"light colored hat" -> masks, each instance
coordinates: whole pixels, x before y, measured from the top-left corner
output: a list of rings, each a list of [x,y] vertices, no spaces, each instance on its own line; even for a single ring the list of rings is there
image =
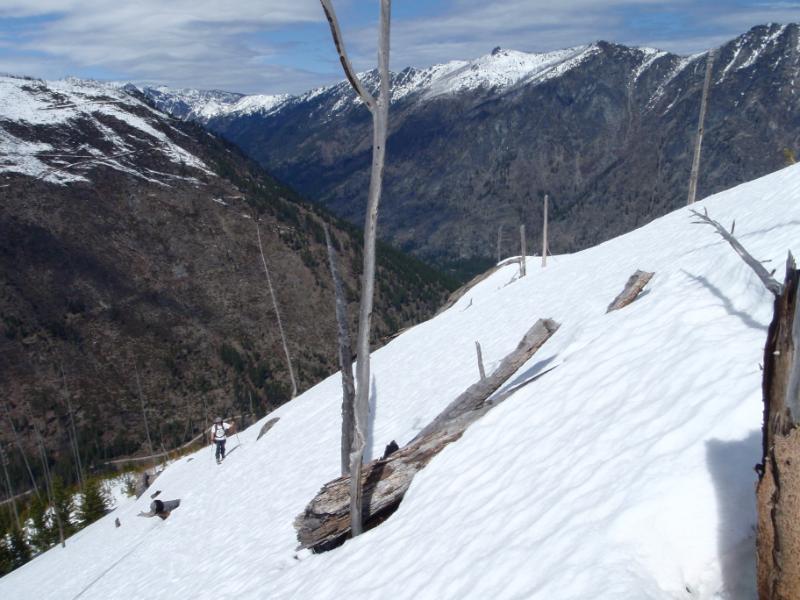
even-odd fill
[[[214,421],[214,423],[219,424],[221,424],[223,421],[221,417],[216,417]]]

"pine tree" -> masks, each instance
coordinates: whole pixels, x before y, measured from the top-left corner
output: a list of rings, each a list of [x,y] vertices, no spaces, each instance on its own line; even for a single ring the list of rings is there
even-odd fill
[[[52,480],[53,508],[56,518],[60,519],[63,529],[65,538],[72,534],[76,529],[71,519],[74,506],[72,496],[65,486],[61,477],[56,475]]]
[[[14,569],[14,557],[9,545],[9,536],[3,534],[0,538],[0,578]]]
[[[108,502],[105,494],[102,488],[100,480],[95,477],[86,481],[83,493],[81,499],[81,506],[79,511],[79,515],[81,526],[86,526],[104,516],[108,508]]]
[[[48,506],[41,498],[34,496],[31,501],[29,511],[29,516],[32,522],[33,528],[33,534],[31,540],[32,545],[37,552],[42,552],[48,549],[54,545],[59,537],[55,527],[51,522],[50,516],[48,514]]]
[[[12,558],[13,564],[13,568],[17,568],[31,560],[31,549],[26,540],[24,533],[20,529],[15,527],[7,537],[7,541]]]

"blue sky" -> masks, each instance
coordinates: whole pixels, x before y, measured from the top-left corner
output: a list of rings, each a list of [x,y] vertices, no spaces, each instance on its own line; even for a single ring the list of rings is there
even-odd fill
[[[0,0],[0,72],[37,76],[50,79],[70,76],[132,81],[181,87],[215,88],[248,93],[295,93],[343,78],[332,48],[329,31],[318,0],[47,0]],[[720,44],[758,24],[800,22],[800,1],[714,0],[604,0],[395,0],[393,8],[391,66],[398,70],[410,65],[422,67],[449,60],[475,58],[498,46],[524,51],[548,51],[602,39],[626,44],[652,46],[682,54],[700,51]],[[378,0],[333,0],[345,33],[346,44],[357,69],[364,70],[374,67]]]

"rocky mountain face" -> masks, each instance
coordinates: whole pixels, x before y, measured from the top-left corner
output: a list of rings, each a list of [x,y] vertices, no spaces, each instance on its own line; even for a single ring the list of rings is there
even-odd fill
[[[290,391],[287,367],[259,249],[259,233],[301,391],[337,370],[334,301],[323,227],[330,226],[354,319],[362,252],[359,231],[305,203],[293,191],[269,177],[235,148],[197,125],[176,120],[153,109],[142,97],[112,86],[76,80],[57,82],[1,77],[0,86],[0,387],[3,391],[0,442],[8,449],[16,489],[24,488],[27,477],[13,443],[10,415],[26,450],[33,456],[37,429],[42,432],[58,473],[71,477],[68,438],[71,405],[85,465],[148,449],[143,412],[147,417],[154,450],[172,448],[198,434],[215,414],[263,413],[288,399]],[[379,250],[379,273],[374,323],[375,343],[433,313],[449,291],[438,273],[389,248]]]
[[[518,253],[518,224],[526,223],[529,249],[539,247],[543,194],[550,194],[550,248],[553,253],[574,251],[623,233],[685,203],[707,54],[684,57],[660,51],[601,42],[547,54],[528,54],[500,49],[471,62],[458,61],[421,70],[409,68],[394,74],[385,192],[380,215],[380,235],[401,248],[466,275],[495,258],[499,230],[503,255]],[[798,25],[762,25],[716,49],[698,198],[783,167],[800,147],[800,120],[796,108],[800,69]],[[371,146],[369,114],[344,82],[278,101],[273,96],[263,109],[237,110],[235,102],[209,111],[200,119],[207,127],[232,141],[279,178],[346,219],[360,223],[365,205]],[[375,86],[375,73],[365,73],[368,85]]]

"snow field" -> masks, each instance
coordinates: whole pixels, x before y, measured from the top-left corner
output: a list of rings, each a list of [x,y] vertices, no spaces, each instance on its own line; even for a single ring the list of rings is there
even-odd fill
[[[754,597],[754,464],[760,459],[761,373],[759,368],[773,298],[733,251],[707,226],[695,225],[685,207],[633,232],[580,253],[553,258],[543,270],[536,258],[528,258],[528,277],[517,279],[517,265],[503,266],[439,316],[408,331],[373,355],[374,425],[372,455],[377,457],[390,440],[405,443],[478,377],[474,341],[481,341],[487,372],[491,372],[538,317],[552,317],[562,327],[506,385],[518,391],[476,423],[418,474],[398,511],[381,526],[329,553],[295,555],[294,520],[323,484],[339,475],[340,378],[334,375],[266,417],[282,419],[261,440],[255,441],[262,422],[229,439],[229,457],[218,467],[209,447],[173,464],[152,484],[162,499],[182,498],[182,506],[166,521],[134,517],[150,503],[149,493],[116,511],[0,581],[0,596],[14,598],[272,598],[392,598],[701,599]],[[753,255],[782,272],[785,258],[800,234],[800,164],[714,196],[697,205],[726,226],[735,218],[737,236]],[[606,308],[636,268],[656,272],[641,298],[622,310],[605,315]],[[554,367],[534,383],[527,380]]]

